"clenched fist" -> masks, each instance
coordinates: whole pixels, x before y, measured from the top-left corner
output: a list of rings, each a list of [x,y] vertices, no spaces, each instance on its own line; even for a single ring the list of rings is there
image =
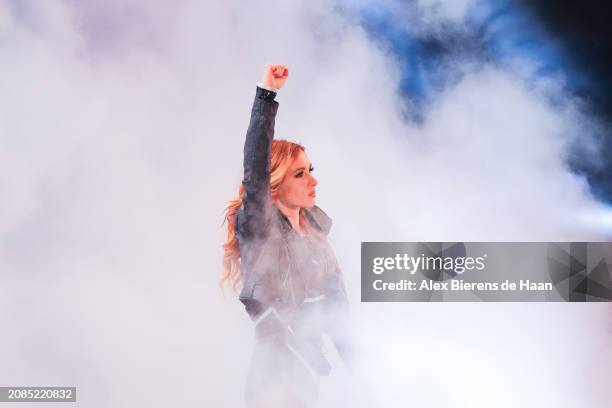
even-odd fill
[[[285,65],[281,64],[267,64],[263,75],[262,84],[269,87],[279,90],[284,84],[287,78],[289,73],[288,69]]]

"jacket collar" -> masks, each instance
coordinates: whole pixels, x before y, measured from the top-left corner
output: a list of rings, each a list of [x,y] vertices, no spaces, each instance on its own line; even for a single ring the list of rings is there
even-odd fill
[[[331,218],[329,218],[325,212],[317,206],[313,206],[311,209],[303,208],[304,213],[307,218],[309,223],[315,228],[326,235],[328,234],[331,228],[332,222]],[[288,218],[277,208],[277,211],[281,220],[281,228],[284,233],[287,233],[293,229],[291,224]]]

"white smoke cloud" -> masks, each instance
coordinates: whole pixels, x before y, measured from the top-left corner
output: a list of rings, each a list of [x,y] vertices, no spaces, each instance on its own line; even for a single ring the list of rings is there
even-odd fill
[[[421,12],[425,22],[429,22],[439,20],[446,20],[456,22],[463,22],[471,8],[474,7],[477,2],[474,0],[456,0],[452,1],[430,0],[418,0],[417,3],[418,7]]]
[[[351,383],[366,382],[362,406],[447,405],[482,406],[493,397],[526,405],[595,406],[603,390],[586,388],[591,377],[573,380],[568,373],[589,369],[607,375],[595,362],[597,355],[608,355],[605,309],[598,305],[473,304],[359,305],[359,241],[428,240],[597,240],[610,232],[594,230],[583,214],[609,214],[590,195],[585,181],[569,172],[565,163],[568,146],[576,137],[587,138],[588,122],[577,113],[569,99],[562,108],[549,105],[544,90],[526,85],[520,78],[494,67],[465,67],[466,76],[428,107],[422,127],[404,121],[402,113],[409,107],[396,92],[400,74],[396,61],[324,1],[246,5],[234,2],[68,2],[4,2],[0,11],[2,67],[1,77],[0,226],[0,321],[6,329],[0,341],[0,385],[77,385],[79,404],[90,407],[194,405],[239,406],[252,344],[250,321],[231,292],[224,299],[217,285],[224,232],[221,223],[224,203],[236,194],[240,180],[242,146],[255,86],[265,62],[284,62],[290,67],[290,79],[278,98],[277,136],[304,142],[318,174],[320,204],[335,221],[331,236],[346,275],[358,326],[370,328],[361,341],[369,346],[369,372],[352,379],[340,368],[322,382],[321,406],[337,406],[356,395]],[[441,2],[418,2],[425,13],[439,12],[459,21],[465,13],[466,1],[449,8]],[[525,370],[538,373],[550,391],[546,394],[525,379]],[[570,386],[575,399],[566,398]]]

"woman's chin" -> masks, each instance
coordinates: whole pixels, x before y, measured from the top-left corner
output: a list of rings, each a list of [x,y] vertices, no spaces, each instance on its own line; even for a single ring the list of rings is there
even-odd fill
[[[312,199],[307,200],[304,204],[303,208],[305,208],[310,209],[316,205],[316,199],[314,198],[310,198]]]

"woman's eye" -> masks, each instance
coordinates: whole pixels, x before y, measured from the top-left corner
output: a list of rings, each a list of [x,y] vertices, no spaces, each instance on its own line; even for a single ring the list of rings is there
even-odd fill
[[[304,172],[305,171],[301,171],[295,174],[296,179],[297,178],[299,178],[303,176]],[[313,173],[312,172],[314,169],[314,167],[310,167],[309,169],[309,173]]]

